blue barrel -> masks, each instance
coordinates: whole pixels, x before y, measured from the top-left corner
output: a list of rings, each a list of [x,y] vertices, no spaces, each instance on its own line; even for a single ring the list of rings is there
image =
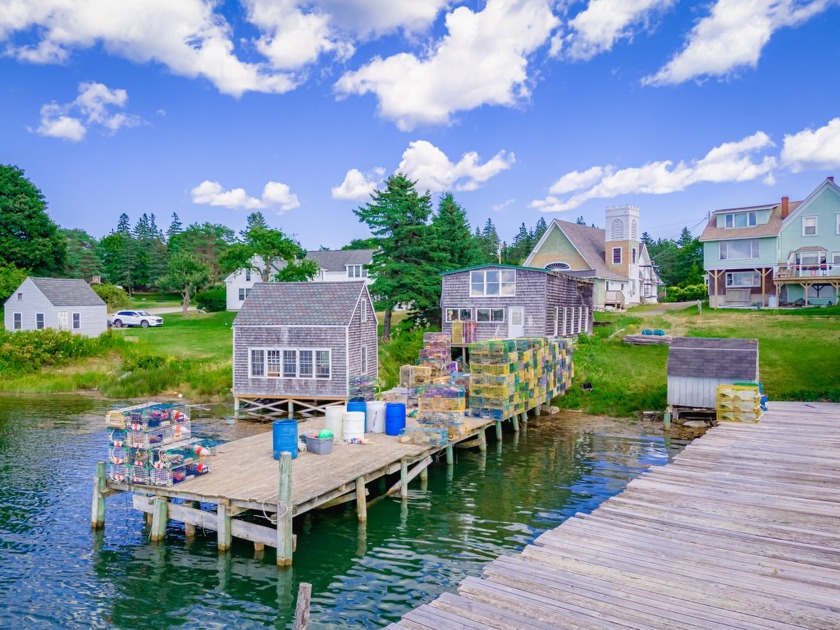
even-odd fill
[[[365,414],[365,422],[364,426],[367,427],[367,402],[363,399],[356,400],[352,400],[348,401],[347,406],[347,412],[360,412]]]
[[[297,457],[298,451],[298,431],[297,420],[287,420],[273,421],[273,453],[274,459],[279,460],[281,452],[290,452],[293,459]]]
[[[406,424],[406,405],[403,403],[392,403],[388,402],[386,407],[385,424],[385,431],[387,435],[394,436],[399,435],[401,430],[405,428]]]

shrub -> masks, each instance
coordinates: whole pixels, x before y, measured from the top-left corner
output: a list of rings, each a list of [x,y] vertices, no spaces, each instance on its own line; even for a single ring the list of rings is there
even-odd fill
[[[664,301],[671,302],[675,302],[699,300],[705,300],[708,296],[708,288],[703,284],[697,284],[681,287],[677,286],[673,287],[668,287],[667,292],[667,296]]]
[[[24,374],[35,372],[44,366],[61,365],[73,359],[90,357],[103,353],[108,342],[103,343],[98,339],[85,337],[66,331],[59,331],[52,328],[32,331],[0,332],[0,372]]]
[[[27,271],[18,268],[11,264],[0,261],[0,303],[5,302],[29,275]]]
[[[209,312],[218,312],[226,310],[226,289],[223,287],[215,287],[201,292],[196,295],[196,303],[199,308]]]
[[[112,284],[102,284],[100,285],[92,285],[92,289],[106,302],[109,310],[114,310],[130,307],[130,299],[126,291]]]

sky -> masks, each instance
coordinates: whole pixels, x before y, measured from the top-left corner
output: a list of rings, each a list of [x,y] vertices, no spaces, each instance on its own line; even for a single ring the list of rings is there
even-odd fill
[[[392,173],[404,172],[436,201],[451,191],[474,227],[492,219],[503,239],[511,241],[521,223],[532,226],[540,219],[584,220],[603,227],[605,207],[630,203],[640,208],[642,229],[656,238],[676,238],[684,226],[699,234],[710,211],[807,197],[827,176],[840,175],[840,0],[591,0],[587,2],[535,0],[448,1],[444,0],[36,0],[0,0],[0,163],[17,165],[44,192],[54,222],[102,237],[115,228],[120,214],[154,213],[165,230],[174,211],[184,224],[213,221],[241,231],[250,212],[261,210],[270,224],[296,237],[306,249],[335,248],[370,234],[353,213]]]

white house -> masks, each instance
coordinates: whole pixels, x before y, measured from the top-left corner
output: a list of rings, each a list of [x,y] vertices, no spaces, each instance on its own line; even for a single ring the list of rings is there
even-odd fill
[[[74,333],[94,337],[107,330],[107,305],[90,287],[84,280],[76,279],[36,278],[28,277],[4,304],[4,321],[6,330],[13,331],[51,328],[70,331]]]

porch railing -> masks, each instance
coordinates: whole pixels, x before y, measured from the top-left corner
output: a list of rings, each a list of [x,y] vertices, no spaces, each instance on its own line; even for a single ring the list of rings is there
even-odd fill
[[[775,266],[774,271],[774,279],[818,277],[840,277],[840,264],[825,263],[821,264],[786,264],[782,263]]]

